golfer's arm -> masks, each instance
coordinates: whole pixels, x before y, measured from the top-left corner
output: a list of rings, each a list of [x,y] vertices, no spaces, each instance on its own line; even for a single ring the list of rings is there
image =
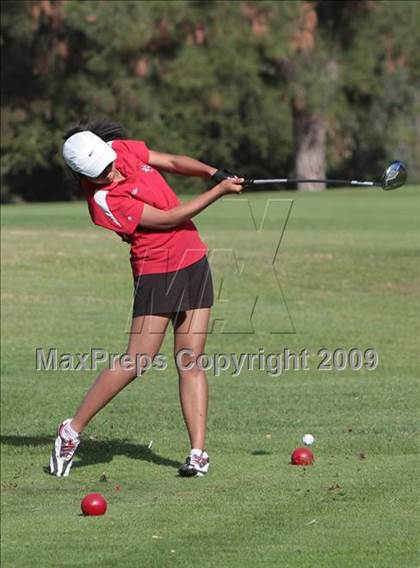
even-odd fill
[[[165,172],[188,176],[206,177],[209,178],[217,171],[217,169],[190,157],[182,155],[176,155],[163,153],[150,150],[149,157],[149,165]]]
[[[214,202],[224,194],[219,184],[205,193],[197,196],[187,202],[169,210],[164,211],[155,208],[149,205],[145,204],[139,225],[139,229],[146,228],[148,229],[163,230],[175,228],[198,214]]]

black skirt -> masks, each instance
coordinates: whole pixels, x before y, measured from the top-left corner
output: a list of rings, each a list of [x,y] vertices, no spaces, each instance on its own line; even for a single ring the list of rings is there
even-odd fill
[[[133,317],[145,315],[168,313],[172,314],[194,309],[211,307],[213,303],[213,288],[211,271],[205,254],[202,259],[187,267],[173,272],[148,274],[137,277],[134,281],[134,294]]]

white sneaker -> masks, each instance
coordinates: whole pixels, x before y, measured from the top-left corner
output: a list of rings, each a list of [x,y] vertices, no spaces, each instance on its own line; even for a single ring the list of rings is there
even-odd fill
[[[70,418],[62,422],[58,428],[58,433],[50,459],[50,473],[55,476],[60,477],[65,477],[69,476],[74,454],[80,442],[79,437],[72,439],[66,439],[63,435],[63,429],[65,425],[69,423],[72,419]]]
[[[186,477],[190,477],[195,476],[200,477],[205,475],[208,473],[209,465],[209,457],[206,451],[203,450],[201,453],[191,453],[186,459],[185,463],[180,467],[178,471],[180,476]]]

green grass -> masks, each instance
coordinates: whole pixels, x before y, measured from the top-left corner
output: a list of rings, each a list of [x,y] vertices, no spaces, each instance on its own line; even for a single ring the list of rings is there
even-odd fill
[[[216,204],[197,218],[201,233],[212,249],[220,250],[213,259],[214,279],[220,297],[214,308],[215,325],[206,352],[273,352],[310,350],[309,370],[289,371],[276,378],[256,369],[237,376],[208,374],[211,388],[208,446],[212,462],[211,474],[205,479],[178,479],[175,469],[189,448],[178,404],[177,383],[173,365],[164,373],[152,371],[132,384],[90,423],[69,479],[54,479],[44,472],[58,421],[72,414],[97,373],[93,372],[35,372],[35,348],[55,346],[62,352],[81,352],[97,346],[120,353],[125,347],[132,289],[127,246],[111,233],[92,226],[84,203],[7,206],[3,208],[2,343],[2,558],[4,567],[110,566],[291,567],[419,567],[419,393],[420,189],[412,186],[396,192],[335,190],[320,194],[271,193],[250,196],[257,227],[267,199],[285,199],[266,215],[263,231],[256,231],[245,198]],[[375,371],[318,371],[318,349],[375,348],[381,361]],[[307,431],[315,434],[315,465],[306,469],[288,465],[290,453]],[[101,491],[109,501],[108,513],[102,518],[80,517],[80,499],[90,491]],[[275,265],[287,307],[269,267],[292,199],[294,204]],[[244,272],[239,276],[230,269],[230,250],[234,248]],[[225,333],[251,330],[249,315],[255,295],[260,297],[253,319],[254,333]],[[170,356],[172,338],[169,332],[162,351]]]

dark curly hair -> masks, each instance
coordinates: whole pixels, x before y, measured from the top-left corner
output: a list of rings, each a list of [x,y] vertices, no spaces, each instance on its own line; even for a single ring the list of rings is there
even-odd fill
[[[71,136],[79,132],[88,131],[92,132],[106,142],[117,139],[126,139],[125,131],[121,125],[106,118],[82,118],[76,125],[71,127],[66,133],[63,138],[65,141]]]

